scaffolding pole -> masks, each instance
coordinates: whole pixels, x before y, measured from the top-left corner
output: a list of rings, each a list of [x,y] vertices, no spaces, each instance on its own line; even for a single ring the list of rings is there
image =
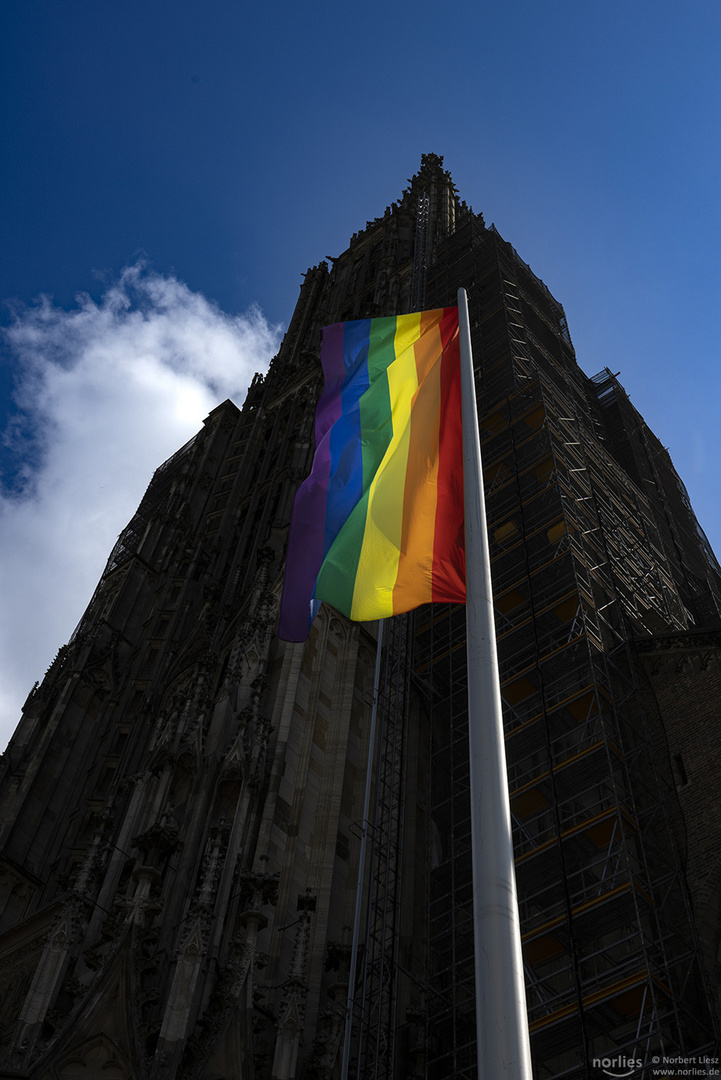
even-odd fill
[[[369,820],[373,765],[375,750],[383,634],[383,620],[378,620],[377,645],[372,708],[370,725],[361,837],[353,930],[347,998],[341,1073],[342,1080],[348,1080],[355,999],[356,980],[365,883],[365,870],[370,824]]]

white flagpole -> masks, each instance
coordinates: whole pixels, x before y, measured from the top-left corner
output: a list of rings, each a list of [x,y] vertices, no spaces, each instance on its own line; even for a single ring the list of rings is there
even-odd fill
[[[466,290],[458,289],[462,410],[465,518],[467,660],[473,896],[478,1067],[478,1080],[532,1080],[529,1038],[514,865],[500,689],[478,423]]]

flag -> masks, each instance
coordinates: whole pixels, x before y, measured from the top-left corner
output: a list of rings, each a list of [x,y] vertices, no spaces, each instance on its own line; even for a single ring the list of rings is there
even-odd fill
[[[313,606],[323,599],[353,620],[372,620],[405,612],[427,602],[465,602],[465,582],[462,445],[457,307],[427,312],[334,324],[322,330],[321,357],[325,383],[315,416],[316,451],[312,471],[296,494],[289,534],[279,634],[283,640],[302,641],[308,636]]]

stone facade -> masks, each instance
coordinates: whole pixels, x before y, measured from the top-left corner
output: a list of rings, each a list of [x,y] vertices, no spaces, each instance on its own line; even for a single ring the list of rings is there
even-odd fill
[[[670,460],[608,371],[591,381],[578,368],[562,308],[511,246],[460,200],[441,158],[428,154],[400,199],[353,237],[347,251],[308,270],[287,334],[266,378],[256,377],[242,406],[219,404],[196,436],[160,467],[113,552],[80,626],[31,695],[3,763],[0,815],[0,1078],[166,1080],[329,1080],[340,1075],[376,654],[377,626],[351,624],[324,605],[305,644],[281,644],[275,635],[286,537],[294,492],[312,463],[320,327],[336,321],[452,304],[459,284],[469,288],[482,434],[534,1052],[540,1076],[588,1079],[592,1054],[643,1029],[646,1047],[709,1049],[716,1037],[698,961],[698,927],[708,975],[716,976],[719,823],[707,765],[718,751],[718,635],[703,648],[696,625],[719,626],[721,574],[702,540]],[[357,1076],[453,1078],[473,1075],[473,986],[467,974],[469,903],[461,609],[442,609],[397,624],[383,666],[382,749],[374,767],[368,905],[380,922],[364,939],[358,982],[371,996],[355,1016],[353,1070]],[[683,767],[675,804],[666,806],[670,772]]]

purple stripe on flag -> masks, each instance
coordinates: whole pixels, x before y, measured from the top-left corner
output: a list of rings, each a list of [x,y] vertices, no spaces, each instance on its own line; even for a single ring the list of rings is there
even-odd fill
[[[343,348],[345,323],[338,323],[324,328],[321,333],[320,357],[324,375],[324,387],[317,406],[315,420],[316,455],[324,437],[341,414],[341,392],[346,375]]]
[[[344,324],[335,324],[322,331],[321,356],[325,377],[325,386],[317,407],[315,422],[316,450],[312,470],[296,494],[288,539],[284,587],[280,611],[279,636],[286,641],[305,641],[308,635],[310,622],[310,604],[323,556],[328,481],[331,465],[329,431],[341,412],[341,389],[345,375],[343,360],[343,336]]]

